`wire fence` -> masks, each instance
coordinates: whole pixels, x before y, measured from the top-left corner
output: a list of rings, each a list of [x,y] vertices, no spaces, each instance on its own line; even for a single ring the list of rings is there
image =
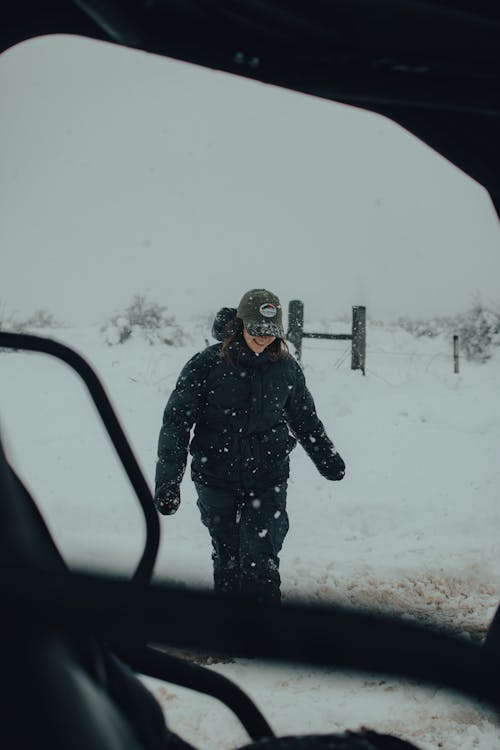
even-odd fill
[[[377,346],[371,346],[367,342],[366,351],[366,373],[376,374],[371,364],[375,360],[380,362],[380,358],[388,362],[392,359],[400,362],[405,361],[410,365],[413,363],[418,364],[418,369],[427,372],[431,370],[432,366],[438,363],[454,373],[459,373],[459,361],[457,347],[450,344],[447,350],[443,349],[424,352],[420,350],[404,351]],[[340,346],[329,343],[316,341],[313,345],[310,340],[303,345],[303,357],[306,364],[308,353],[322,352],[329,355],[334,355],[330,365],[334,370],[340,370],[349,360],[351,353],[351,346]]]

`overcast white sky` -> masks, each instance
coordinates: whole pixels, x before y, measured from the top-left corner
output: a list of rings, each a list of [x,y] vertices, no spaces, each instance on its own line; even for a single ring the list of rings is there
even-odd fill
[[[303,298],[308,319],[349,313],[353,304],[365,304],[372,319],[455,313],[468,307],[478,292],[486,302],[500,302],[500,224],[485,191],[426,146],[388,120],[366,112],[108,44],[67,37],[51,37],[27,42],[0,55],[0,243],[1,247],[0,310],[27,314],[42,306],[68,324],[93,324],[125,306],[137,292],[166,305],[179,320],[235,303],[246,289],[263,285],[276,291],[284,301]]]

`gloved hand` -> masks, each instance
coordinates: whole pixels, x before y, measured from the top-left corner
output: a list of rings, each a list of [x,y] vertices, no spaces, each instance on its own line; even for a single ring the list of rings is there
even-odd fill
[[[155,506],[161,515],[173,515],[178,510],[180,503],[180,489],[178,485],[172,485],[167,487],[163,486],[157,489],[155,493],[154,500]]]
[[[333,481],[338,481],[342,480],[345,474],[345,463],[338,452],[333,452],[331,456],[318,467],[322,475],[327,479]]]

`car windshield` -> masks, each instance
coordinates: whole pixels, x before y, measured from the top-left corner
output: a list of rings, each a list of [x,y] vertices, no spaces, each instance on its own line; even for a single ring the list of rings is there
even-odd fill
[[[292,418],[286,440],[300,443],[291,451],[286,506],[290,526],[279,555],[282,600],[341,604],[378,612],[396,612],[418,622],[442,624],[477,641],[483,638],[500,596],[497,434],[500,426],[499,222],[485,190],[401,127],[372,113],[109,44],[68,37],[47,37],[26,42],[4,53],[0,61],[1,245],[0,330],[35,332],[69,344],[88,359],[103,382],[152,490],[163,411],[183,367],[194,355],[216,345],[212,324],[220,308],[235,308],[248,289],[271,289],[281,300],[284,334],[290,333],[290,302],[301,301],[300,366],[317,415],[347,466],[342,482],[320,474],[309,441]],[[144,545],[144,524],[134,494],[78,378],[61,364],[40,354],[0,351],[1,433],[10,459],[31,490],[64,557],[72,568],[132,573]],[[161,517],[162,538],[154,579],[213,588],[212,542],[201,516],[189,458],[181,484],[178,513]],[[229,674],[242,669],[262,701],[272,691],[284,733],[304,732],[301,715],[290,708],[297,692],[307,704],[311,731],[332,731],[331,708],[309,696],[328,675],[256,670],[252,663],[224,665]],[[411,687],[366,682],[379,727],[405,730],[410,740],[420,729],[400,717],[403,701],[415,702]],[[444,697],[424,694],[421,707],[427,740],[450,723],[463,748],[475,746]],[[347,726],[364,697],[351,697],[355,678],[334,678],[344,706],[335,720]],[[195,744],[204,732],[170,692],[158,693]],[[363,362],[353,369],[353,318],[361,308],[367,319]],[[474,727],[488,739],[496,732],[481,709],[474,709]],[[212,738],[220,731],[199,697]],[[263,427],[256,431],[260,462],[265,462]],[[383,707],[374,697],[382,684],[388,698]],[[297,360],[297,341],[287,337],[290,355]],[[223,739],[227,745],[241,744],[236,731]],[[216,408],[234,408],[222,395]],[[271,530],[266,524],[257,530],[263,539]]]

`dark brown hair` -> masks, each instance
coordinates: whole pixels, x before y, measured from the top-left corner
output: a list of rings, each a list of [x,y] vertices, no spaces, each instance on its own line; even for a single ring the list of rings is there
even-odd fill
[[[243,323],[242,319],[235,317],[225,325],[225,330],[228,335],[224,338],[221,351],[221,355],[228,364],[233,367],[238,364],[239,356],[240,352],[245,350],[247,346],[243,336]],[[271,362],[276,362],[288,356],[289,352],[288,347],[284,339],[276,338],[265,350]]]

